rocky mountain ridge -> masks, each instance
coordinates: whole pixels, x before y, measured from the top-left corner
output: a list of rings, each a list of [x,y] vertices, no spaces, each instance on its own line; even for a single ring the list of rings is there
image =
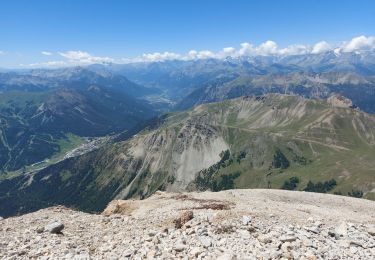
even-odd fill
[[[161,90],[165,98],[177,103],[176,108],[180,110],[186,109],[198,104],[220,101],[245,95],[258,95],[272,93],[296,94],[309,98],[325,99],[334,93],[339,93],[351,99],[363,110],[370,113],[375,113],[375,108],[373,104],[374,96],[375,51],[370,51],[339,53],[330,51],[318,54],[314,54],[279,56],[255,56],[218,59],[170,60],[154,62],[144,62],[124,64],[93,65],[89,68],[99,71],[107,71],[126,76],[131,80],[145,86],[157,88]]]
[[[318,99],[325,99],[335,94],[339,94],[353,100],[361,109],[372,114],[375,110],[372,103],[374,96],[375,82],[373,77],[369,77],[353,73],[343,72],[316,73],[306,72],[291,72],[289,73],[271,73],[263,75],[243,75],[239,76],[234,79],[219,83],[209,83],[193,91],[182,99],[176,106],[177,109],[186,109],[199,104],[222,101],[228,99],[246,95],[260,95],[270,93],[277,93],[299,95],[307,98]]]

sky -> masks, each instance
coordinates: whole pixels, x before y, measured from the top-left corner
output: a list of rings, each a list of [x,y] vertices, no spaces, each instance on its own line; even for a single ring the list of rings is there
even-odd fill
[[[178,58],[180,59],[234,56],[243,54],[282,55],[319,51],[337,48],[354,50],[353,45],[363,48],[375,48],[375,1],[371,0],[258,0],[148,0],[119,1],[111,0],[63,0],[59,1],[43,0],[0,0],[0,67],[23,67],[56,66],[78,63],[147,61]]]

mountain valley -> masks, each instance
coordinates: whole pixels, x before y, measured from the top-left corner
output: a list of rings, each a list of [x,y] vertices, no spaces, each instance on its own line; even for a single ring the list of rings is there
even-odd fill
[[[270,94],[263,96],[238,98],[222,102],[202,105],[189,110],[164,116],[154,123],[129,139],[106,145],[101,148],[77,157],[70,158],[37,172],[13,178],[0,182],[0,198],[3,215],[26,212],[50,205],[60,204],[88,211],[101,211],[111,199],[143,198],[148,197],[158,190],[173,191],[197,191],[211,190],[215,191],[234,188],[281,188],[334,193],[346,195],[361,193],[366,198],[374,199],[374,184],[373,180],[375,133],[375,120],[374,116],[350,107],[336,107],[324,101],[311,100],[292,95]],[[294,182],[290,188],[289,180]]]
[[[75,68],[56,71],[47,71],[43,76],[41,71],[34,71],[29,75],[4,75],[0,76],[5,81],[0,81],[0,87],[3,91],[0,95],[0,113],[1,131],[0,148],[1,152],[0,159],[0,170],[6,172],[18,170],[73,149],[84,142],[84,137],[94,137],[115,134],[131,129],[143,121],[153,117],[158,114],[151,105],[133,96],[133,92],[142,93],[141,87],[121,77],[113,81],[82,68]],[[148,93],[154,93],[151,89]],[[134,87],[140,90],[135,91]]]

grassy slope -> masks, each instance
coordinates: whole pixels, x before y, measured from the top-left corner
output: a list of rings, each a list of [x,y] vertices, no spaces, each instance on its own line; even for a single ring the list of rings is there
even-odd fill
[[[310,179],[314,182],[326,181],[334,177],[338,183],[337,187],[330,192],[340,191],[345,194],[355,188],[365,191],[365,197],[372,198],[374,194],[368,191],[374,189],[375,167],[375,151],[374,144],[370,144],[371,139],[365,139],[362,132],[353,127],[352,121],[358,119],[361,123],[373,117],[362,112],[350,109],[330,107],[327,103],[318,101],[309,101],[293,96],[271,95],[266,100],[254,101],[248,101],[255,106],[248,109],[252,114],[239,117],[241,111],[239,103],[241,99],[232,100],[199,106],[194,109],[185,112],[169,114],[164,123],[155,130],[145,130],[139,133],[137,137],[164,131],[170,131],[178,134],[187,122],[195,122],[201,120],[206,124],[217,127],[230,147],[230,151],[234,160],[229,166],[221,168],[214,178],[239,171],[241,175],[235,181],[235,188],[267,188],[270,182],[272,188],[280,188],[285,180],[296,175],[301,181],[296,189],[302,190]],[[118,154],[125,153],[129,150],[129,142],[122,142],[110,147],[103,149],[103,153],[94,169],[98,178],[93,185],[105,188],[108,184],[108,178],[119,181],[124,178],[129,178],[129,173],[118,172],[117,168],[113,166],[117,160],[121,160]],[[273,156],[278,148],[290,161],[290,166],[284,170],[272,167]],[[294,152],[287,147],[290,142],[297,146],[307,163],[302,163],[297,160]],[[271,121],[259,127],[258,122],[264,122],[266,116],[273,108],[284,113],[274,112],[276,124]],[[243,151],[247,151],[247,156],[238,163],[235,159]],[[366,128],[370,135],[374,136],[373,124]],[[138,191],[144,189],[145,183],[139,181]],[[147,178],[151,177],[141,174],[136,178]],[[299,107],[301,101],[306,106]],[[151,186],[161,186],[155,183]],[[155,178],[161,180],[166,178]]]
[[[68,133],[64,138],[56,139],[52,142],[59,146],[59,150],[50,157],[38,163],[30,164],[32,165],[27,165],[23,168],[15,171],[11,171],[0,174],[0,180],[12,178],[18,176],[24,172],[29,172],[36,171],[58,162],[62,160],[66,154],[68,152],[78,147],[86,142],[84,138],[78,136],[70,133]]]
[[[201,116],[205,114],[215,117],[222,129],[230,146],[231,153],[235,155],[245,150],[255,150],[260,148],[253,145],[253,140],[262,140],[266,148],[257,154],[264,152],[262,162],[266,164],[254,166],[254,158],[245,158],[239,163],[235,161],[230,165],[219,170],[219,175],[241,172],[241,176],[235,180],[235,188],[266,188],[270,184],[272,188],[280,188],[285,180],[293,176],[298,176],[301,180],[297,188],[302,190],[310,179],[314,182],[326,181],[334,177],[338,183],[337,187],[330,192],[340,191],[345,194],[354,188],[359,190],[370,191],[374,188],[375,168],[375,149],[374,144],[370,144],[357,129],[353,127],[352,121],[358,118],[365,122],[371,116],[355,110],[340,108],[332,108],[324,102],[310,101],[306,106],[306,115],[297,120],[292,118],[286,125],[280,124],[254,129],[252,123],[257,121],[269,111],[269,107],[277,106],[277,109],[293,107],[298,101],[296,97],[290,96],[280,101],[275,94],[275,99],[267,100],[265,104],[255,113],[250,118],[238,119],[238,105],[231,101],[209,104],[192,111],[190,116]],[[269,163],[272,159],[275,149],[280,149],[291,162],[287,169],[271,169]],[[294,155],[287,147],[290,141],[296,144],[304,156],[309,161],[306,165],[293,161]],[[365,197],[374,198],[374,192],[366,192]],[[332,120],[327,123],[323,120],[333,114]],[[370,134],[374,135],[374,129],[369,128]],[[328,116],[322,117],[325,113]]]

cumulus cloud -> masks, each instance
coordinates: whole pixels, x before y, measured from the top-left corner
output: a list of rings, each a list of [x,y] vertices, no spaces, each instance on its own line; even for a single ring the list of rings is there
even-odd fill
[[[50,52],[46,51],[42,51],[41,54],[43,55],[50,56],[53,54]]]
[[[343,44],[340,49],[341,49],[342,52],[351,52],[361,50],[368,50],[375,49],[375,37],[373,36],[368,37],[364,36],[360,36],[354,38],[348,42]]]
[[[253,45],[251,43],[245,42],[240,45],[242,47],[239,50],[239,56],[249,56],[254,54],[255,53],[255,49]]]
[[[329,45],[326,41],[323,41],[316,43],[313,47],[311,51],[312,54],[317,54],[325,52],[332,50],[332,48],[330,44]]]
[[[310,53],[310,47],[305,45],[299,44],[294,44],[296,45],[291,45],[285,48],[281,49],[277,51],[279,55],[301,55]]]
[[[275,42],[270,40],[263,43],[258,46],[256,46],[248,42],[243,42],[238,50],[233,47],[226,47],[219,51],[215,52],[208,50],[196,51],[198,50],[191,50],[185,54],[180,54],[169,52],[159,53],[159,52],[147,54],[131,59],[123,59],[121,60],[128,63],[131,62],[152,62],[156,61],[177,60],[184,60],[207,59],[212,58],[219,59],[223,59],[229,57],[235,58],[237,57],[250,56],[263,55],[261,56],[276,55],[289,55],[304,54],[309,53],[311,48],[309,46],[301,45],[291,45],[281,50]]]
[[[273,41],[269,40],[265,42],[259,45],[260,46],[256,48],[256,53],[259,55],[264,55],[264,56],[277,54],[278,52],[278,47],[276,43]]]
[[[198,54],[199,53],[195,50],[190,50],[188,53],[187,57],[184,59],[188,59],[188,60],[192,59],[196,59]]]
[[[351,41],[334,46],[331,45],[325,41],[321,41],[313,45],[296,44],[290,45],[284,48],[280,48],[276,42],[269,40],[262,43],[257,46],[248,42],[241,43],[239,48],[237,49],[233,47],[226,47],[216,52],[208,50],[196,51],[198,50],[191,50],[185,54],[181,54],[170,52],[144,54],[135,58],[122,59],[125,63],[136,62],[150,62],[172,60],[184,60],[207,59],[211,58],[222,59],[229,57],[233,58],[251,56],[282,56],[295,55],[318,54],[330,51],[334,51],[336,53],[358,50],[369,49],[375,49],[375,37],[366,37],[363,36],[352,39]]]
[[[68,59],[68,62],[76,64],[83,64],[102,63],[107,63],[114,62],[114,59],[113,59],[109,57],[102,57],[94,56],[88,53],[89,52],[79,51],[69,51],[65,52],[59,52],[59,56],[60,55],[65,58]]]
[[[157,52],[149,54],[144,54],[142,55],[142,59],[146,61],[152,61],[150,62],[156,61],[169,60],[173,60],[181,58],[180,55],[172,52],[166,52],[162,53]]]
[[[236,56],[237,55],[236,50],[235,48],[231,47],[226,47],[225,49],[224,47],[221,53],[224,58],[229,56],[230,57]]]
[[[121,61],[125,63],[140,62],[154,62],[170,60],[179,60],[183,58],[180,54],[175,53],[171,52],[167,52],[159,53],[161,52],[157,52],[153,53],[146,53],[138,57],[134,58],[122,58]]]
[[[215,58],[215,53],[211,51],[207,50],[202,50],[204,51],[199,51],[197,54],[197,58],[200,59]]]
[[[114,62],[115,60],[109,57],[101,57],[92,55],[87,52],[81,51],[69,51],[65,52],[59,52],[58,54],[64,58],[66,60],[56,60],[52,61],[42,62],[33,63],[25,65],[26,64],[20,64],[20,66],[25,67],[60,67],[67,66],[84,65],[98,63],[107,63]],[[52,53],[43,50],[42,54],[48,56],[52,55]]]
[[[46,61],[48,62],[33,63],[25,65],[26,64],[20,64],[21,67],[33,67],[37,68],[48,67],[60,67],[70,65],[64,61]]]
[[[224,59],[228,57],[236,58],[240,57],[259,56],[285,56],[292,55],[317,54],[332,51],[337,55],[346,52],[354,52],[369,50],[375,50],[375,36],[358,36],[349,41],[334,45],[332,45],[325,41],[320,41],[313,45],[295,44],[280,48],[276,42],[268,40],[258,45],[255,45],[249,42],[244,42],[240,44],[239,48],[231,47],[226,47],[218,51],[206,50],[191,50],[186,53],[178,53],[166,51],[162,52],[146,53],[134,58],[123,58],[118,60],[108,57],[102,57],[96,56],[84,51],[73,51],[59,52],[58,54],[64,58],[64,60],[58,61],[52,61],[41,63],[34,63],[26,66],[39,67],[53,67],[75,65],[81,65],[97,63],[103,63],[118,62],[122,63],[143,62],[160,62],[168,60],[187,60],[208,59],[212,58],[217,59]],[[48,56],[53,54],[47,51],[41,53]],[[0,55],[5,53],[0,51]]]
[[[195,51],[197,50],[191,50],[186,54],[184,55],[172,52],[161,52],[163,53],[158,52],[146,54],[140,56],[135,58],[122,58],[121,60],[126,63],[137,62],[157,62],[171,60],[188,60],[203,59],[214,58],[221,59],[230,56],[236,55],[236,50],[232,47],[226,47],[221,51],[216,53],[209,50]]]
[[[320,41],[313,45],[296,44],[290,45],[284,48],[279,48],[276,42],[269,40],[262,43],[257,46],[249,42],[241,43],[239,49],[232,47],[227,47],[217,52],[215,52],[208,50],[196,51],[198,50],[192,50],[185,54],[181,54],[166,52],[162,53],[144,54],[139,57],[131,59],[126,59],[127,62],[160,61],[178,59],[184,60],[205,59],[211,58],[222,59],[228,57],[232,57],[261,56],[284,56],[293,55],[316,54],[332,51],[338,55],[342,52],[349,52],[367,50],[375,50],[375,36],[360,36],[354,38],[347,42],[343,42],[340,44],[332,45],[325,41]]]

